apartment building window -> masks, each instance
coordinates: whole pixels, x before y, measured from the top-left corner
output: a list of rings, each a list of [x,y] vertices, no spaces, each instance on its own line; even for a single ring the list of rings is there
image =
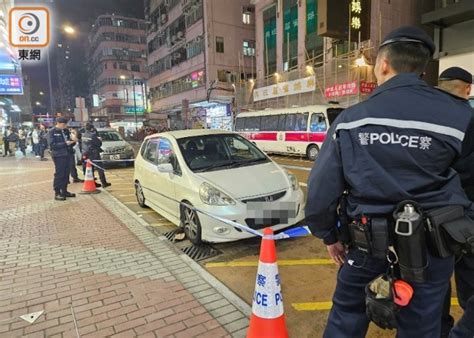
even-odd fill
[[[140,65],[138,64],[131,64],[131,71],[140,72]]]
[[[252,24],[253,20],[252,21],[253,17],[254,9],[253,7],[243,7],[242,16],[242,20],[243,24],[249,25]]]
[[[120,69],[123,70],[127,70],[128,69],[127,64],[123,63],[120,63],[119,66]]]
[[[255,41],[249,40],[244,40],[243,43],[243,55],[246,56],[255,56]]]
[[[216,37],[216,52],[219,53],[224,53],[224,38],[222,37]]]
[[[190,59],[193,57],[198,55],[202,53],[204,44],[202,38],[198,38],[188,43],[186,49],[186,59]]]
[[[103,65],[105,70],[106,68],[107,70],[107,63],[104,63]]]

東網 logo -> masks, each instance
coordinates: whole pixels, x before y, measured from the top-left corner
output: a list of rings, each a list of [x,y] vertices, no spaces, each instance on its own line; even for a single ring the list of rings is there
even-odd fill
[[[13,7],[9,13],[9,41],[12,46],[17,47],[45,47],[49,44],[50,36],[50,19],[49,10],[45,7]]]

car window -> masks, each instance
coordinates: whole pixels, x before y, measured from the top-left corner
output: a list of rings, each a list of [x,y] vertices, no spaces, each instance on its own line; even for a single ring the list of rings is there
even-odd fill
[[[268,159],[258,148],[241,136],[236,134],[220,134],[218,135],[208,135],[185,138],[178,140],[179,147],[186,163],[192,171],[204,171],[222,169],[250,165],[267,161]]]
[[[150,162],[154,164],[157,164],[157,154],[158,144],[158,140],[154,139],[156,140],[150,140],[147,146],[145,153],[145,159]]]
[[[145,155],[145,151],[147,146],[149,142],[148,140],[145,140],[142,145],[140,151],[141,156],[144,157]]]
[[[326,119],[322,113],[313,113],[311,116],[310,127],[310,131],[313,132],[325,132],[327,129]]]
[[[266,115],[261,117],[261,130],[264,131],[276,131],[278,128],[278,115]]]
[[[168,139],[164,138],[160,138],[158,149],[158,156],[157,163],[158,165],[162,164],[171,163],[176,173],[181,173],[178,161],[170,141]]]
[[[282,114],[283,115],[278,115],[279,117],[278,127],[278,131],[285,131],[286,129],[285,124],[286,126],[286,115]]]
[[[247,118],[236,118],[235,129],[235,131],[243,131],[244,129],[245,119]]]
[[[120,141],[122,140],[121,136],[117,132],[111,131],[99,131],[98,133],[98,137],[100,137],[102,141]]]

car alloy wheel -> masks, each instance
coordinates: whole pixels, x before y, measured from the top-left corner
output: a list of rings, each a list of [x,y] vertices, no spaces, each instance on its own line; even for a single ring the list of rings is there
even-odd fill
[[[145,203],[145,198],[143,192],[143,190],[139,182],[136,182],[135,185],[135,192],[137,200],[138,203],[140,207],[145,208],[147,207]]]
[[[201,228],[199,219],[197,213],[193,210],[187,207],[182,207],[183,217],[183,225],[184,231],[189,240],[194,244],[198,245],[202,243],[201,236]]]

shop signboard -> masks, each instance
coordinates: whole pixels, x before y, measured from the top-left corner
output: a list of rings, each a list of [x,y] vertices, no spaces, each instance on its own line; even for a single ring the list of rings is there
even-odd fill
[[[302,93],[314,91],[316,88],[316,80],[315,76],[311,76],[304,78],[298,79],[293,81],[283,82],[273,85],[254,89],[253,93],[253,97],[254,101],[258,101],[268,99],[284,96]]]
[[[0,94],[7,95],[23,95],[23,91],[22,80],[20,76],[16,75],[0,75]]]
[[[134,114],[135,112],[135,107],[133,106],[125,106],[124,109],[125,113],[128,114]],[[144,112],[144,107],[142,106],[137,106],[136,109],[137,114],[143,114]]]
[[[335,84],[331,86],[325,88],[325,97],[328,98],[338,97],[351,95],[355,95],[359,92],[358,91],[357,81],[351,81],[353,82],[348,82],[339,84]]]
[[[361,81],[360,86],[360,92],[363,94],[370,94],[373,92],[377,85],[375,82],[371,82]]]

